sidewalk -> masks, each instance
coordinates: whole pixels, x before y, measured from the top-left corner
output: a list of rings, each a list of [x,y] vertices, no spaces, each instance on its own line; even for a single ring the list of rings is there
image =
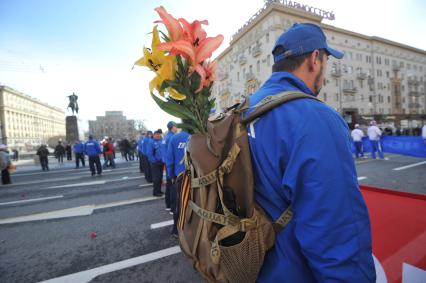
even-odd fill
[[[11,163],[16,165],[16,170],[13,174],[22,172],[35,171],[41,171],[41,167],[39,163],[35,164],[34,159],[23,159],[25,160],[11,161],[13,162]],[[57,159],[52,156],[49,156],[49,168],[52,169],[70,169],[75,168],[75,159],[68,161],[64,157],[64,162],[61,164],[59,164]],[[118,157],[114,159],[116,164],[126,163],[126,160],[121,158],[122,157]],[[88,161],[87,156],[85,160],[86,168],[88,168]],[[103,165],[103,158],[104,157],[100,156],[101,160],[101,164]],[[136,160],[132,161],[128,161],[131,162],[139,162]],[[38,162],[38,157],[37,160]]]

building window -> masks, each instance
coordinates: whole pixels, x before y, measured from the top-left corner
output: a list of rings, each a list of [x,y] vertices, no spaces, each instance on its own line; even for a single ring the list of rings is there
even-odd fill
[[[240,74],[241,73],[237,72],[237,81],[240,81]]]
[[[267,57],[267,66],[270,66],[271,64],[271,57],[269,54]]]
[[[257,63],[257,71],[259,74],[260,70],[260,60],[258,60]]]
[[[391,101],[391,97],[389,96],[387,96],[387,102],[390,103]]]
[[[327,93],[324,93],[324,101],[327,101]]]
[[[266,33],[266,43],[269,43],[269,33]]]
[[[372,103],[373,102],[373,98],[370,94],[369,98],[369,102]]]
[[[335,95],[335,101],[339,101],[339,95],[337,92]]]
[[[389,78],[389,71],[386,71],[386,77]]]
[[[384,61],[385,65],[389,65],[389,59],[385,58]]]

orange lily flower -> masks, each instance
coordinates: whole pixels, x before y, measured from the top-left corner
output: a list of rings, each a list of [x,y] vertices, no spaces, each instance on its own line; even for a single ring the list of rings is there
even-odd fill
[[[182,27],[179,22],[179,20],[175,19],[171,14],[167,13],[167,12],[163,6],[158,7],[154,9],[159,15],[162,20],[163,21],[156,21],[155,23],[161,22],[165,25],[169,33],[170,37],[171,40],[174,41],[178,40],[181,38],[183,31]]]
[[[201,79],[200,85],[196,92],[197,93],[202,90],[203,87],[208,87],[212,84],[215,79],[215,72],[217,64],[217,60],[215,60],[211,62],[204,62],[203,65],[200,64],[194,67],[194,70],[200,75]]]

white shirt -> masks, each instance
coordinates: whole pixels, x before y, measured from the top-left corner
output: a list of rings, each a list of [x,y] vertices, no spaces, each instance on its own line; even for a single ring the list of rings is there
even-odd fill
[[[363,131],[357,128],[353,129],[355,130],[352,130],[351,134],[353,141],[358,142],[362,141],[362,137],[364,136]]]
[[[382,133],[381,133],[380,129],[376,126],[373,125],[369,127],[367,133],[370,140],[378,141],[379,140]]]

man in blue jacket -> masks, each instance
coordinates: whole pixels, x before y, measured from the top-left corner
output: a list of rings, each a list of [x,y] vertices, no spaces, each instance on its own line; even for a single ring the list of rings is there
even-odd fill
[[[347,124],[337,112],[325,104],[313,99],[298,99],[278,106],[251,123],[248,127],[255,182],[255,199],[272,219],[276,220],[290,204],[294,215],[286,228],[277,234],[274,247],[268,251],[257,282],[375,282],[375,270],[372,255],[370,223],[367,209],[358,185],[355,167],[351,152],[351,144]],[[273,72],[269,79],[250,98],[250,106],[254,106],[265,97],[293,90],[317,96],[323,84],[327,62],[330,55],[338,59],[343,58],[343,53],[328,47],[325,36],[320,27],[313,24],[296,24],[279,37],[272,52],[274,60]]]
[[[99,155],[101,152],[100,146],[98,141],[94,139],[92,135],[89,135],[89,140],[85,143],[84,147],[86,156],[87,155],[88,155],[89,161],[89,165],[92,176],[96,175],[94,174],[97,172],[98,176],[102,174],[102,168],[100,160]],[[96,164],[96,171],[95,173],[95,166]]]
[[[174,135],[177,131],[176,123],[172,121],[169,121],[167,125],[168,131],[167,135],[165,137],[162,141],[163,162],[165,165],[167,161],[166,159],[166,155],[168,147],[170,140]],[[172,191],[171,193],[172,187],[172,183],[169,172],[166,169],[166,183],[165,198],[166,210],[171,210],[171,197]]]
[[[85,167],[84,148],[84,144],[79,140],[77,140],[74,145],[73,148],[73,150],[75,154],[76,166],[75,168],[79,168],[79,164],[81,160],[81,162],[82,166]]]
[[[163,168],[162,145],[161,147],[162,139],[161,134],[158,130],[154,132],[152,141],[149,142],[147,146],[147,156],[151,167],[152,173],[153,191],[153,195],[159,197],[163,195],[161,188],[163,176]]]
[[[177,203],[178,197],[178,190],[181,186],[180,182],[177,182],[177,178],[185,169],[184,157],[186,145],[189,139],[190,135],[185,131],[181,131],[181,132],[171,137],[167,150],[166,163],[168,173],[173,185],[171,189],[171,210],[173,213],[173,217],[174,221],[172,230],[172,234],[175,238],[178,234],[177,227],[177,221],[179,217],[179,204]]]
[[[153,137],[152,131],[147,131],[147,133],[142,141],[142,149],[143,165],[143,170],[145,174],[145,180],[150,183],[152,182],[152,172],[149,160],[148,159],[147,152],[147,148],[150,143],[152,140],[152,135]]]

